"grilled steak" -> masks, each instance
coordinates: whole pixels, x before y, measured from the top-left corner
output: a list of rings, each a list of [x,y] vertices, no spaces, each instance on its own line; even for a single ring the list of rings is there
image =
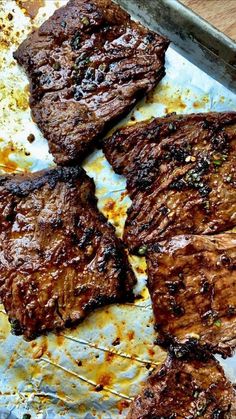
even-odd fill
[[[54,156],[56,162],[61,164],[81,160],[91,149],[94,145],[98,136],[102,133],[116,120],[127,112],[143,94],[151,90],[164,75],[164,55],[169,43],[166,39],[136,23],[130,19],[129,15],[117,5],[109,0],[70,0],[66,6],[59,9],[37,30],[30,34],[13,55],[25,69],[30,80],[31,104],[33,118],[38,125],[49,142],[50,151]]]
[[[131,405],[127,419],[193,419],[199,417],[207,419],[213,419],[234,418],[235,394],[232,386],[225,377],[223,370],[217,361],[211,358],[206,361],[196,360],[198,359],[180,360],[169,356],[164,364],[159,371],[152,374],[145,385],[140,395],[137,396]]]
[[[156,328],[167,341],[173,341],[178,344],[183,344],[194,339],[205,348],[228,356],[236,346],[236,233],[226,233],[213,236],[176,236],[169,240],[153,245],[153,249],[147,255],[149,290],[151,295],[156,322]]]
[[[123,301],[132,297],[132,290],[135,280],[121,242],[115,235],[114,229],[97,209],[94,183],[85,173],[83,169],[77,167],[71,168],[64,167],[26,175],[0,176],[0,297],[4,305],[15,334],[23,334],[25,338],[32,339],[45,332],[66,327],[78,322],[92,309],[107,303]]]
[[[117,173],[125,175],[127,179],[127,188],[133,202],[128,212],[128,216],[125,227],[124,239],[132,251],[137,252],[140,246],[170,237],[179,234],[210,234],[227,230],[236,225],[236,112],[226,112],[222,113],[195,114],[184,116],[173,115],[168,117],[155,119],[149,122],[144,122],[122,129],[105,141],[104,147],[105,155]]]

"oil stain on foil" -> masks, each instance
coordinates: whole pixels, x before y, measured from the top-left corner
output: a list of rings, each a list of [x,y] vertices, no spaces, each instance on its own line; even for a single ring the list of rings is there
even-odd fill
[[[33,19],[37,16],[39,9],[45,5],[45,1],[43,0],[16,0],[17,5],[21,8],[25,15],[31,17],[29,18]]]

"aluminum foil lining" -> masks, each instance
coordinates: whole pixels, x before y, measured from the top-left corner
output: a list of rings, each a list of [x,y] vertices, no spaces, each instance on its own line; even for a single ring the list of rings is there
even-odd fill
[[[130,401],[140,391],[141,385],[151,371],[165,360],[166,353],[154,344],[153,316],[148,292],[146,288],[145,259],[129,256],[138,279],[136,290],[142,297],[133,304],[113,305],[97,310],[75,329],[68,329],[59,335],[50,334],[29,343],[18,337],[11,335],[7,317],[2,306],[0,306],[0,419],[20,419],[25,412],[31,414],[32,418],[48,419],[55,418],[125,418]],[[33,28],[38,26],[51,15],[56,8],[66,3],[66,1],[46,0],[1,0],[0,8],[0,173],[34,171],[53,166],[53,160],[48,151],[48,144],[31,118],[28,102],[29,96],[28,81],[24,73],[14,60],[12,54],[19,44]],[[183,113],[232,110],[236,110],[236,96],[188,61],[170,47],[166,55],[166,76],[153,92],[138,104],[135,108],[118,126],[122,126],[172,112]],[[115,174],[101,151],[95,151],[84,163],[84,168],[95,181],[98,200],[100,209],[114,225],[119,236],[122,234],[127,209],[131,203],[127,195],[125,179]],[[236,357],[223,360],[219,357],[230,380],[236,382]],[[29,143],[29,137],[32,133],[36,140]],[[104,390],[98,391],[102,384]]]

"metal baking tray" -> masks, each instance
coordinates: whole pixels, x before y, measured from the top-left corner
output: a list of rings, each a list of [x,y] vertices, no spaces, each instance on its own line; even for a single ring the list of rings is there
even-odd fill
[[[11,334],[4,308],[0,306],[0,419],[20,419],[26,413],[37,419],[66,418],[125,418],[130,400],[137,394],[150,371],[164,361],[167,354],[154,344],[153,317],[148,293],[145,284],[145,260],[132,256],[130,260],[138,278],[136,292],[143,296],[133,304],[113,305],[97,310],[75,329],[68,329],[59,335],[50,334],[29,343]],[[166,55],[166,76],[153,92],[138,104],[135,108],[119,125],[131,124],[137,121],[172,112],[182,113],[231,110],[236,110],[235,84],[236,80],[235,58],[236,46],[233,42],[175,0],[120,0],[117,2],[130,12],[133,18],[168,36],[173,41]],[[38,26],[58,7],[67,2],[63,0],[0,0],[0,172],[34,171],[54,165],[46,141],[32,120],[28,103],[28,81],[24,73],[13,60],[12,53],[33,27]],[[115,174],[100,151],[96,150],[85,162],[84,166],[90,176],[94,178],[100,209],[116,227],[117,234],[121,236],[127,209],[130,204],[125,187],[125,179]],[[232,382],[236,382],[236,356],[225,360],[220,360]],[[27,139],[30,133],[36,137],[32,144]],[[103,391],[97,392],[98,384],[103,384]]]
[[[188,8],[184,6],[181,2],[174,0],[118,0],[117,2],[129,12],[133,16],[154,30],[168,37],[173,42],[172,47],[191,62],[235,93],[236,93],[236,43],[231,39],[211,25]]]

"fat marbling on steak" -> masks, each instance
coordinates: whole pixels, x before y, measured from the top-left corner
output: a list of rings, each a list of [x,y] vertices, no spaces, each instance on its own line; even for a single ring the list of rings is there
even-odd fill
[[[142,95],[150,91],[164,75],[164,62],[165,52],[169,43],[166,39],[130,19],[129,15],[116,4],[109,0],[70,0],[66,6],[59,9],[20,45],[14,56],[25,69],[30,80],[30,90],[31,94],[30,103],[34,120],[38,125],[49,142],[49,148],[57,163],[63,164],[80,160],[89,152],[96,143],[96,139],[114,122],[128,111]]]
[[[192,341],[206,349],[226,356],[231,355],[236,345],[236,233],[225,233],[211,236],[201,236],[181,235],[153,245],[147,254],[148,278],[148,286],[151,297],[156,323],[156,328],[164,342],[180,345],[185,345]]]
[[[198,417],[208,419],[233,419],[235,411],[235,395],[233,387],[224,375],[224,372],[219,363],[212,357],[201,359],[178,359],[170,355],[159,371],[154,371],[145,384],[143,389],[131,404],[127,419],[193,419]]]
[[[86,316],[89,311],[107,303],[124,301],[132,297],[132,290],[135,280],[121,241],[116,237],[114,229],[97,209],[94,183],[85,173],[83,169],[76,167],[67,168],[63,167],[26,175],[0,176],[0,298],[3,303],[15,334],[23,334],[28,340],[48,331],[60,329],[75,324]]]
[[[137,252],[141,246],[170,237],[177,234],[209,234],[225,231],[236,225],[236,112],[195,114],[187,115],[173,115],[135,124],[119,130],[104,142],[104,151],[107,158],[116,172],[124,175],[127,179],[127,188],[132,200],[125,226],[124,239],[132,251]]]

